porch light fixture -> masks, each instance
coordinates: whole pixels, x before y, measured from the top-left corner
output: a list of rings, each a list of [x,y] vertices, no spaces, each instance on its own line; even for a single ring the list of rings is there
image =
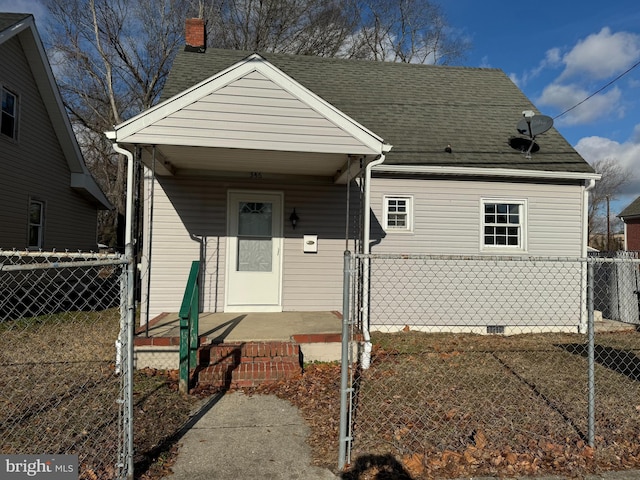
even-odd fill
[[[294,208],[289,218],[290,221],[293,229],[295,230],[297,223],[299,219],[298,215],[296,213],[296,209]]]

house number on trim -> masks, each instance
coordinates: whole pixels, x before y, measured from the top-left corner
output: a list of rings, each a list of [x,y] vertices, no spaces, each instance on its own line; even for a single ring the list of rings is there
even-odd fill
[[[262,172],[250,172],[250,178],[255,179],[262,179]]]

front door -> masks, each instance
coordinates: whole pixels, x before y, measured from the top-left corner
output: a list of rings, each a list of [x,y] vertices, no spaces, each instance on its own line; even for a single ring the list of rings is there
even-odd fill
[[[224,310],[229,312],[264,311],[281,311],[282,205],[283,198],[281,193],[249,191],[244,192],[234,191],[229,193],[229,207],[226,305]]]

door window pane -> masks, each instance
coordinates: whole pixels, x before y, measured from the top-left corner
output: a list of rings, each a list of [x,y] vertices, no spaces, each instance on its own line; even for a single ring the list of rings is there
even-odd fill
[[[237,271],[271,272],[273,248],[272,235],[272,203],[266,202],[239,202],[238,233]]]
[[[272,204],[264,202],[240,202],[239,209],[238,236],[266,236],[271,237],[272,233]]]

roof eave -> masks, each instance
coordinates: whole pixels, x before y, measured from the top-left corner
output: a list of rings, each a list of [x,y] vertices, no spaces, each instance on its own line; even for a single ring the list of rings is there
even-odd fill
[[[465,167],[422,165],[393,165],[383,164],[372,168],[376,172],[382,172],[404,174],[425,174],[444,175],[467,176],[497,177],[510,178],[529,178],[544,179],[567,180],[599,180],[602,176],[596,173],[582,172],[572,172],[541,170],[511,169],[503,168]]]
[[[71,174],[70,187],[76,189],[74,182],[74,175],[79,175],[90,179],[82,182],[87,187],[85,197],[97,204],[101,208],[109,209],[114,208],[100,189],[87,168],[70,121],[66,114],[66,110],[47,56],[32,15],[27,15],[12,27],[0,32],[0,44],[17,35],[33,72],[34,78],[48,114],[52,121],[52,125],[59,142]]]

